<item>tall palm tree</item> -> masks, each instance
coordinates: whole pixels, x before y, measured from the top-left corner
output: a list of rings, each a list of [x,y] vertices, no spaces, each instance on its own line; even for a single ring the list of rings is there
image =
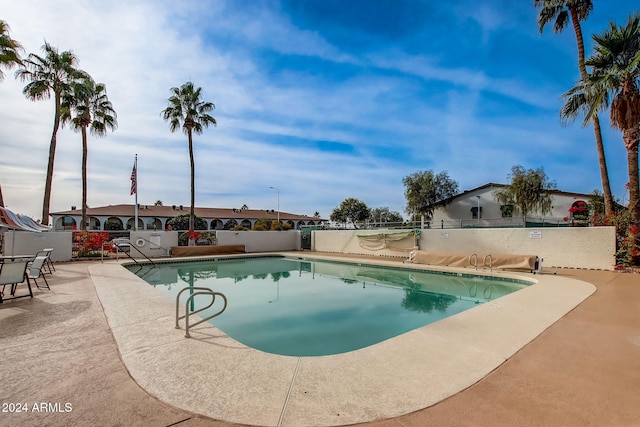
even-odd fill
[[[87,191],[87,163],[88,155],[87,128],[92,135],[100,137],[105,136],[108,130],[115,130],[117,126],[117,115],[106,93],[106,86],[101,83],[97,83],[86,73],[83,78],[74,83],[70,93],[66,94],[62,102],[62,113],[61,117],[63,125],[68,121],[73,129],[81,132],[82,138],[82,216],[81,231],[86,230]]]
[[[565,111],[567,115],[581,111],[585,113],[585,121],[598,112],[610,108],[610,119],[612,127],[621,131],[627,154],[629,181],[629,204],[636,243],[640,237],[640,183],[638,159],[638,148],[640,141],[640,14],[637,13],[629,16],[626,26],[619,26],[612,22],[607,30],[592,36],[595,43],[593,55],[586,60],[586,65],[592,68],[592,72],[586,80],[566,93]]]
[[[578,51],[578,63],[581,79],[586,81],[587,77],[587,72],[585,64],[585,54],[584,41],[580,22],[585,20],[591,12],[593,8],[593,4],[592,0],[534,0],[534,7],[540,8],[538,17],[539,31],[541,34],[545,26],[553,21],[553,28],[555,33],[561,33],[567,25],[570,19],[574,30]],[[610,185],[602,135],[599,119],[597,114],[593,114],[590,120],[593,126],[599,162],[605,207],[605,216],[613,211],[613,198]]]
[[[16,65],[22,65],[20,54],[22,50],[22,47],[20,43],[12,39],[9,34],[9,25],[4,21],[0,19],[0,66],[9,69]],[[0,81],[4,80],[4,74],[1,68],[0,69]]]
[[[170,90],[172,94],[168,100],[168,105],[161,113],[164,120],[169,122],[171,133],[182,127],[183,132],[188,136],[188,146],[190,159],[191,175],[191,204],[189,222],[189,231],[194,230],[195,216],[195,166],[192,133],[201,134],[203,131],[203,127],[207,127],[211,124],[215,126],[217,123],[214,117],[207,114],[215,108],[214,103],[202,101],[201,96],[202,88],[195,88],[193,83],[189,81],[184,84],[180,87],[174,87]],[[189,245],[194,243],[189,239]]]
[[[44,55],[29,54],[28,58],[23,61],[23,67],[16,72],[16,77],[23,81],[30,82],[23,88],[23,93],[27,98],[35,101],[50,98],[53,92],[55,105],[53,130],[50,143],[48,163],[43,202],[42,218],[41,223],[47,225],[49,221],[49,212],[57,137],[57,133],[60,126],[61,116],[61,105],[62,97],[70,91],[71,83],[78,78],[76,67],[77,59],[71,51],[58,52],[56,48],[45,42],[42,48]]]

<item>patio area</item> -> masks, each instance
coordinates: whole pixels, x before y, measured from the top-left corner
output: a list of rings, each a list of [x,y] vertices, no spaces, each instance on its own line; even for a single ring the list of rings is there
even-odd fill
[[[580,426],[634,426],[640,417],[637,394],[640,384],[640,281],[638,274],[624,274],[606,271],[560,270],[559,275],[589,282],[598,287],[596,292],[488,375],[467,389],[428,408],[395,418],[364,424],[379,427],[437,426],[536,425]],[[133,380],[122,361],[120,353],[89,272],[90,262],[56,263],[57,272],[49,279],[52,291],[34,289],[34,298],[8,301],[0,306],[0,355],[2,359],[2,407],[0,425],[34,426],[38,425],[227,426],[239,425],[211,419],[172,407],[146,392]],[[28,411],[16,412],[17,404]]]

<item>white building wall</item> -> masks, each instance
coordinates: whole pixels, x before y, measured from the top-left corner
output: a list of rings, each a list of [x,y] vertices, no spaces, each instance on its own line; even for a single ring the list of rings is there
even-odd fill
[[[473,191],[457,196],[451,204],[443,208],[439,208],[434,211],[431,228],[440,228],[444,220],[444,228],[455,226],[471,227],[475,225],[484,226],[498,225],[507,226],[511,224],[516,225],[522,222],[520,214],[515,213],[511,219],[502,217],[501,204],[497,201],[496,192],[502,187],[489,187]],[[528,215],[547,219],[561,224],[565,223],[563,219],[571,216],[569,210],[576,201],[581,200],[588,203],[589,199],[571,195],[552,194],[552,212],[544,215],[533,211]],[[479,220],[472,218],[472,208],[476,207],[481,206],[481,216]]]

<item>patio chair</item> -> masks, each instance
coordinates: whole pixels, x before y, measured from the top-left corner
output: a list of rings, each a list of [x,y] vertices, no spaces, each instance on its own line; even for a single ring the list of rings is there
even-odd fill
[[[33,279],[36,285],[40,290],[40,286],[38,284],[37,279],[41,278],[45,281],[46,288],[50,290],[50,288],[43,271],[46,267],[47,256],[37,256],[29,265],[27,271],[27,279]]]
[[[55,271],[55,268],[52,261],[51,260],[51,254],[54,249],[52,248],[46,248],[36,253],[35,257],[42,256],[46,256],[46,259],[44,263],[44,268],[47,270],[43,272],[45,272],[51,274]]]
[[[0,291],[0,304],[5,300],[14,299],[25,297],[33,297],[30,281],[26,274],[28,260],[18,260],[16,261],[7,261],[1,264],[0,265],[0,284],[2,287],[2,291]],[[18,285],[24,283],[26,278],[29,294],[27,295],[14,296]],[[7,285],[10,285],[10,297],[5,298],[5,289]]]

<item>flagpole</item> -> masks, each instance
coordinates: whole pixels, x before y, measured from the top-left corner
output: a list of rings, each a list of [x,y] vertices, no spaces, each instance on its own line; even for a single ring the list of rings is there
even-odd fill
[[[135,198],[135,218],[134,231],[138,231],[138,202],[137,181],[137,154],[135,154],[135,158],[134,165],[136,185]]]

